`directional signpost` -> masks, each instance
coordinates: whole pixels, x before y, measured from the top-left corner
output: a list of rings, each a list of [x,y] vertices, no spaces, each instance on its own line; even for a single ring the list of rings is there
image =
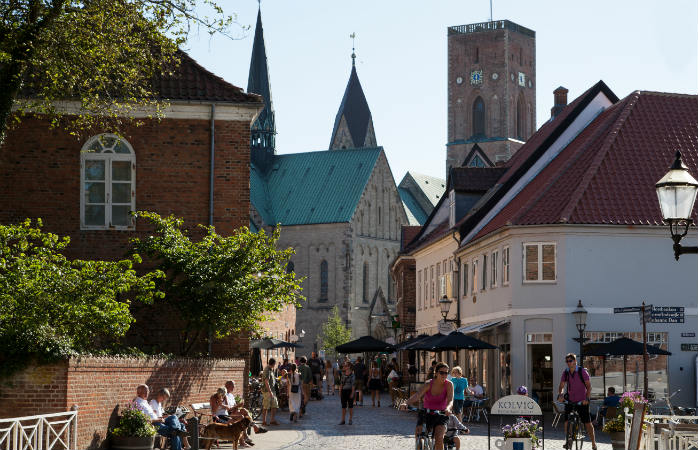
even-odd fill
[[[614,308],[614,313],[626,313],[639,312],[642,325],[643,358],[644,384],[643,394],[644,398],[648,398],[648,374],[647,370],[648,360],[649,359],[647,351],[647,340],[646,323],[651,320],[653,309],[652,305],[646,305],[644,301],[641,306]]]
[[[666,306],[659,306],[653,308],[650,322],[655,323],[684,323],[685,318],[684,307]]]

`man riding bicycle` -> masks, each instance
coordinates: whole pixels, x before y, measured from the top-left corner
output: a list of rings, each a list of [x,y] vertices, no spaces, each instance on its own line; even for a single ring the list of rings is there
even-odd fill
[[[422,425],[426,426],[428,430],[434,429],[435,450],[443,450],[444,446],[444,437],[448,420],[448,416],[452,414],[453,396],[454,395],[453,384],[447,378],[449,374],[449,369],[448,365],[442,362],[435,365],[434,378],[426,382],[424,386],[407,400],[407,404],[411,404],[418,403],[423,397],[423,409],[419,411],[419,415],[414,436],[417,440],[422,432]]]
[[[567,398],[568,402],[565,403],[565,436],[567,436],[568,421],[568,417],[574,407],[577,412],[581,420],[592,443],[592,450],[597,450],[594,432],[589,411],[589,404],[591,393],[591,387],[589,374],[587,370],[577,365],[576,355],[573,353],[568,353],[565,358],[567,366],[562,375],[558,391],[558,401],[563,402],[566,397],[562,394],[566,385],[567,389]],[[572,444],[566,438],[565,449],[571,448]]]

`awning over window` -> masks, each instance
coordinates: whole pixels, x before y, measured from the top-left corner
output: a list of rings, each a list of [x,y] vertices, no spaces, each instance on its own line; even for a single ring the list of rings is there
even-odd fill
[[[499,319],[501,320],[492,321],[478,324],[470,325],[465,326],[458,329],[461,333],[467,334],[479,332],[483,331],[486,329],[490,328],[507,323],[509,323],[509,320]]]

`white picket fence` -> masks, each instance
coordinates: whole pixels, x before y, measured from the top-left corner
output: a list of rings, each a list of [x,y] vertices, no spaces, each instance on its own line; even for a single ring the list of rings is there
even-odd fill
[[[646,426],[643,430],[639,448],[639,450],[698,450],[698,424],[694,423],[698,419],[694,416],[648,415],[644,415],[644,422]],[[626,441],[626,448],[628,448],[630,433],[630,415],[626,415],[625,419]]]
[[[73,450],[77,448],[77,410],[67,412],[12,418],[0,419],[0,450]]]

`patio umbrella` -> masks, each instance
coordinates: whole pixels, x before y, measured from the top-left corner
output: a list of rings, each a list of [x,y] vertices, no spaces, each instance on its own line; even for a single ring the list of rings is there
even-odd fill
[[[643,343],[626,337],[622,337],[609,343],[595,343],[589,344],[584,347],[584,356],[601,356],[602,360],[604,376],[603,378],[604,390],[604,396],[606,392],[606,385],[605,378],[606,374],[605,367],[606,356],[623,356],[623,390],[625,390],[626,382],[626,364],[628,355],[643,355]],[[666,351],[656,346],[647,344],[647,353],[651,355],[671,355],[671,352]]]
[[[263,369],[262,365],[261,352],[260,348],[253,348],[250,364],[250,371],[255,378]]]
[[[421,335],[411,338],[403,342],[396,346],[396,350],[400,351],[401,350],[411,350],[409,346],[426,338],[430,337],[429,335],[425,334],[421,334]]]
[[[277,339],[269,338],[262,339],[251,340],[250,348],[257,349],[262,349],[267,350],[279,348],[294,348],[303,347],[297,344],[292,343]]]
[[[388,343],[381,341],[370,336],[364,336],[360,338],[335,347],[336,352],[348,354],[349,353],[374,352],[383,352],[392,351],[396,348]]]
[[[497,349],[498,347],[458,331],[454,331],[449,334],[442,337],[434,342],[433,351],[453,351],[462,349],[473,350]]]

